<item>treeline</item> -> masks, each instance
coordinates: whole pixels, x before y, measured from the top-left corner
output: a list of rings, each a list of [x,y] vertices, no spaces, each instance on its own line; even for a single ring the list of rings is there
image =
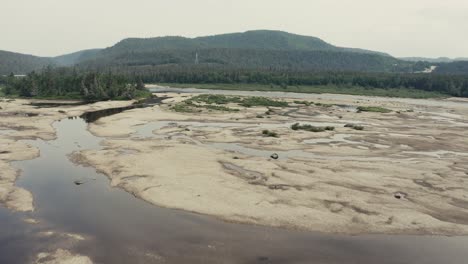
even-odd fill
[[[32,72],[24,77],[16,77],[12,74],[5,78],[4,83],[3,93],[7,95],[14,95],[22,97],[61,98],[66,98],[83,99],[93,101],[115,99],[132,99],[141,95],[147,92],[143,82],[140,78],[126,76],[109,72],[105,73],[95,72],[81,72],[75,69],[62,68],[58,69],[53,69],[49,67],[40,72]]]
[[[435,92],[452,96],[463,97],[468,97],[468,75],[453,75],[397,73],[374,73],[352,72],[341,72],[331,71],[327,72],[299,71],[259,70],[250,70],[215,67],[199,67],[172,65],[174,66],[156,67],[147,66],[133,67],[116,67],[112,69],[113,72],[130,76],[138,75],[146,83],[191,83],[195,84],[234,83],[251,83],[279,85],[285,87],[289,86],[310,85],[330,86],[375,88],[392,89],[404,88]]]
[[[43,97],[82,98],[88,100],[129,99],[135,98],[146,92],[143,83],[176,83],[199,84],[259,84],[279,86],[286,90],[290,87],[297,86],[315,86],[349,88],[358,87],[368,89],[412,89],[431,92],[459,97],[468,97],[468,75],[452,75],[413,73],[377,73],[322,71],[292,71],[273,69],[257,70],[215,66],[195,65],[168,65],[164,66],[138,66],[126,67],[120,66],[107,68],[105,72],[99,71],[86,71],[79,68],[61,68],[57,69],[47,68],[40,72],[33,72],[24,77],[11,76],[0,78],[0,83],[3,87],[3,93],[10,95],[16,95],[26,97]]]

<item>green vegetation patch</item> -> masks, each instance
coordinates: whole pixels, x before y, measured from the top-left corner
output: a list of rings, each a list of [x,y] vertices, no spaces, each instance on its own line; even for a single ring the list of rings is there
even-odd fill
[[[300,104],[308,106],[310,106],[314,104],[314,102],[307,101],[303,101],[295,100],[294,103],[296,104]]]
[[[296,104],[300,104],[308,106],[309,106],[313,105],[323,107],[329,108],[327,107],[332,107],[335,105],[333,104],[317,103],[312,102],[308,101],[297,101],[297,100],[293,102]]]
[[[385,108],[381,107],[367,106],[361,106],[357,108],[358,112],[373,112],[384,113],[388,113],[392,112],[392,110]]]
[[[213,104],[221,105],[230,103],[234,103],[246,107],[262,106],[271,107],[289,107],[288,103],[283,101],[275,100],[263,97],[250,97],[230,96],[222,95],[202,94],[204,95],[199,95],[187,100],[187,102],[198,103],[203,103],[212,105]]]
[[[182,102],[178,103],[174,106],[171,109],[177,112],[195,112],[195,109],[205,109],[217,111],[232,112],[236,112],[240,109],[230,108],[223,105],[231,103],[246,107],[260,106],[275,107],[287,107],[288,103],[287,102],[275,100],[263,97],[250,97],[230,96],[222,95],[204,94],[193,97]]]
[[[275,100],[263,97],[246,97],[241,100],[240,105],[246,107],[262,106],[271,107],[287,107],[289,106],[287,102]]]
[[[172,110],[178,112],[192,113],[193,112],[201,112],[203,108],[204,109],[216,111],[231,112],[237,112],[240,110],[238,109],[230,108],[225,106],[219,105],[214,105],[214,103],[212,99],[206,99],[205,95],[201,96],[199,96],[189,99],[185,100],[185,101],[178,103],[171,107]],[[206,102],[210,102],[210,104],[198,104],[201,103],[208,103]]]
[[[364,130],[364,127],[360,125],[354,124],[346,124],[344,127],[348,128],[352,128],[356,130]]]
[[[296,123],[292,125],[291,128],[292,129],[296,131],[298,130],[302,130],[312,132],[318,132],[331,131],[335,130],[335,128],[331,126],[321,127],[317,127],[310,125],[307,124],[303,125],[298,124],[300,123]]]
[[[334,106],[334,104],[331,104],[319,103],[314,104],[317,106],[324,107],[328,108]]]
[[[262,133],[265,137],[273,137],[277,138],[280,136],[275,132],[267,130],[263,130]]]
[[[189,113],[195,112],[193,107],[192,107],[188,104],[184,103],[186,102],[180,102],[182,103],[178,103],[171,107],[172,110],[176,112]]]
[[[204,95],[199,95],[187,100],[200,103],[213,104],[221,104],[236,103],[240,103],[242,98],[235,96],[216,95],[210,94],[202,94]]]

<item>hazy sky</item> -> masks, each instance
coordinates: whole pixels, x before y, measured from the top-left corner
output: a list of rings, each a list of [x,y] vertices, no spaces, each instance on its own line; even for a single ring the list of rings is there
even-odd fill
[[[178,35],[190,37],[243,31],[255,29],[277,29],[299,34],[319,37],[335,45],[368,49],[390,53],[395,56],[460,57],[468,57],[468,0],[260,0],[12,0],[0,0],[0,49],[44,56],[53,56],[84,49],[108,47],[126,37],[150,37],[170,35]]]

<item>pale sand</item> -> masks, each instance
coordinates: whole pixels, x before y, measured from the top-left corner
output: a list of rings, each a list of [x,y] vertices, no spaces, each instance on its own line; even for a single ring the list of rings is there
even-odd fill
[[[39,150],[24,143],[18,140],[31,139],[36,139],[51,140],[55,138],[55,132],[52,126],[53,122],[69,117],[77,116],[87,111],[103,109],[130,105],[134,101],[105,102],[101,102],[89,105],[60,107],[52,108],[36,108],[28,104],[34,100],[12,100],[0,99],[0,203],[12,210],[17,211],[34,211],[33,198],[30,192],[24,189],[15,186],[15,181],[20,172],[10,164],[14,161],[33,159],[39,156]],[[38,115],[36,116],[27,116],[29,115]]]
[[[347,233],[386,233],[459,235],[468,234],[468,196],[466,154],[468,150],[466,122],[463,117],[468,114],[468,106],[440,107],[433,99],[427,106],[422,99],[417,105],[379,98],[378,102],[371,97],[341,97],[337,95],[335,100],[316,100],[321,102],[356,105],[379,105],[403,112],[389,114],[369,113],[354,113],[338,107],[329,108],[299,106],[291,112],[291,108],[275,109],[276,113],[269,118],[257,119],[256,115],[267,111],[264,107],[245,109],[238,113],[207,112],[190,114],[172,112],[167,105],[143,109],[136,109],[102,119],[88,127],[94,134],[110,138],[105,141],[103,150],[88,150],[73,154],[74,162],[91,165],[111,178],[111,186],[117,186],[153,204],[211,215],[230,221],[326,232]],[[295,122],[308,123],[337,123],[335,132],[314,133],[290,130],[289,125]],[[176,122],[178,124],[165,124],[161,129],[154,131],[155,138],[136,138],[128,136],[137,130],[137,126],[158,121]],[[268,151],[255,156],[253,152],[237,153],[223,150],[221,143],[234,143],[244,147]],[[365,131],[356,131],[342,126],[351,122],[364,124]],[[281,138],[265,138],[260,133],[265,128],[277,132]],[[281,156],[289,155],[288,159],[271,160],[268,155],[277,151]],[[330,141],[322,144],[305,144],[314,139]],[[177,98],[167,100],[166,105],[181,100],[180,95],[171,94]],[[221,127],[215,123],[232,123]],[[203,127],[195,122],[206,123]],[[410,108],[415,112],[404,112]]]
[[[89,257],[73,254],[70,251],[62,249],[57,249],[55,252],[49,253],[42,252],[37,255],[35,263],[38,264],[91,264],[93,263]]]

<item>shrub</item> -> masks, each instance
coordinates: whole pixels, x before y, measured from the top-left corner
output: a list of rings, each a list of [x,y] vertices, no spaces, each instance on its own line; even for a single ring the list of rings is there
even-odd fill
[[[263,130],[262,133],[264,136],[269,137],[279,137],[277,133],[272,131],[267,130]]]
[[[360,125],[352,124],[346,124],[344,127],[348,128],[352,128],[356,130],[364,130],[364,127]]]
[[[322,127],[317,127],[310,125],[301,125],[298,123],[296,123],[291,126],[291,129],[296,130],[294,131],[301,130],[313,132],[318,132],[331,131],[335,130],[335,127],[330,126]]]
[[[373,112],[384,113],[388,113],[392,112],[392,110],[381,107],[365,106],[360,106],[357,108],[358,112]]]
[[[274,100],[268,98],[262,97],[246,97],[241,100],[240,105],[245,107],[262,106],[281,107],[287,107],[289,106],[287,102]]]
[[[315,103],[307,101],[301,101],[297,100],[293,102],[296,104],[302,104],[308,106],[312,105],[313,104]]]

